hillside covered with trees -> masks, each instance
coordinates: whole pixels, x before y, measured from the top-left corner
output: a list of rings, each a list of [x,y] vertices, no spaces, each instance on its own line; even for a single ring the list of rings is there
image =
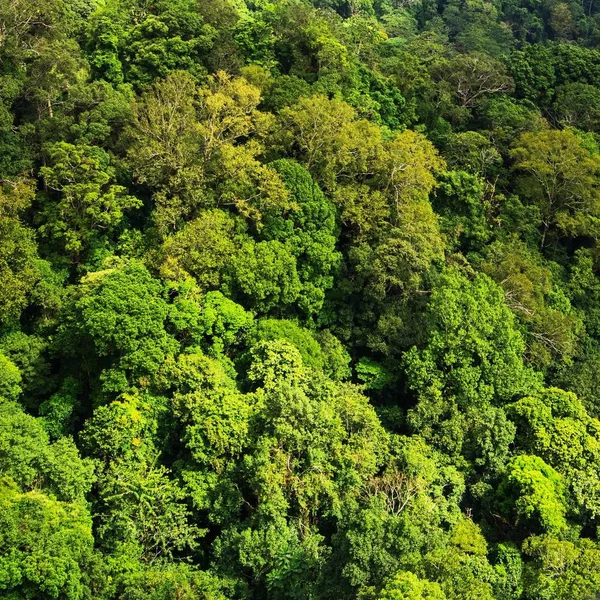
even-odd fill
[[[600,0],[0,0],[0,597],[6,600],[593,600],[600,592]]]

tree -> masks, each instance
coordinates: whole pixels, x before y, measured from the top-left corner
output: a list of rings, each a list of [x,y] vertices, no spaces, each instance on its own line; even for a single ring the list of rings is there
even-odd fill
[[[582,331],[582,324],[566,294],[551,270],[551,265],[546,266],[537,252],[530,248],[515,236],[511,236],[504,242],[497,241],[489,245],[484,253],[485,257],[479,268],[495,280],[503,288],[506,302],[519,320],[527,325],[524,334],[528,342],[527,354],[529,359],[537,368],[544,369],[554,362],[570,363],[577,350],[577,339]]]
[[[188,495],[196,511],[208,511],[210,522],[222,525],[236,520],[242,503],[241,493],[235,482],[236,465],[250,444],[252,418],[255,412],[255,407],[250,398],[241,394],[236,388],[235,383],[229,376],[222,362],[197,352],[180,356],[177,362],[175,378],[177,389],[173,399],[173,412],[178,424],[177,431],[182,447],[178,468],[179,473],[185,484]]]
[[[90,592],[89,570],[94,561],[93,554],[94,539],[92,533],[92,520],[84,505],[64,503],[38,490],[23,492],[9,479],[4,478],[0,484],[0,521],[2,529],[0,544],[2,555],[0,562],[3,574],[0,586],[12,598],[34,596],[43,600],[54,598],[75,600]]]
[[[242,235],[243,227],[235,217],[220,209],[213,209],[202,212],[198,218],[189,222],[179,231],[165,240],[159,252],[160,266],[160,274],[168,280],[177,281],[185,278],[185,274],[193,276],[201,290],[206,291],[219,288],[232,256],[238,251],[242,243],[246,238]]]
[[[571,237],[578,235],[587,235],[597,237],[598,204],[600,197],[596,180],[600,171],[600,155],[591,153],[573,131],[551,131],[522,134],[515,148],[510,153],[515,162],[513,169],[519,174],[518,187],[522,195],[540,209],[541,247],[545,247],[547,234],[553,232]]]
[[[128,146],[129,159],[134,174],[141,183],[146,183],[155,191],[157,206],[156,220],[159,231],[164,234],[179,227],[181,217],[202,199],[204,175],[199,162],[201,147],[201,138],[198,132],[195,107],[196,86],[190,75],[177,71],[163,80],[157,81],[151,89],[143,94],[134,105],[134,121],[130,130],[131,142]]]
[[[512,89],[512,81],[500,63],[484,55],[474,54],[470,55],[459,55],[451,64],[450,80],[455,86],[455,93],[461,107],[472,108],[483,98],[492,94],[508,92]]]
[[[297,271],[295,258],[282,243],[276,240],[269,240],[260,242],[248,241],[243,244],[231,263],[231,267],[225,282],[224,290],[237,298],[243,303],[263,313],[267,313],[272,309],[284,307],[295,302],[299,296],[302,286]]]
[[[50,164],[40,170],[49,189],[59,194],[55,200],[52,196],[41,199],[41,232],[57,242],[76,259],[96,240],[103,234],[109,234],[121,224],[127,211],[141,206],[141,200],[127,194],[126,188],[115,183],[115,170],[110,164],[110,156],[101,148],[90,146],[77,146],[63,142],[59,142],[48,147],[47,151]]]
[[[259,222],[264,209],[287,208],[288,194],[277,173],[256,159],[262,148],[261,141],[273,120],[256,109],[261,99],[259,90],[241,78],[233,78],[222,72],[210,77],[208,87],[198,88],[190,75],[184,72],[174,72],[163,80],[157,81],[151,90],[142,95],[135,108],[135,122],[130,131],[132,142],[129,148],[129,160],[139,181],[148,184],[152,189],[156,205],[155,222],[162,236],[181,227],[184,219],[197,216],[199,210],[217,205],[234,206],[244,215]],[[241,145],[237,140],[249,138],[254,142]]]
[[[411,572],[401,572],[389,579],[381,591],[376,596],[377,600],[445,600],[446,597],[439,585],[439,584],[420,579]]]
[[[453,466],[441,464],[445,457],[428,445],[418,436],[393,436],[390,440],[390,452],[383,470],[369,479],[363,493],[345,506],[339,522],[338,530],[333,538],[333,561],[329,575],[335,583],[333,590],[362,590],[366,598],[371,597],[371,586],[381,590],[398,572],[410,571],[423,580],[434,581],[443,569],[438,566],[444,562],[443,557],[436,561],[430,576],[423,571],[423,557],[432,550],[442,550],[449,543],[448,524],[462,520],[458,504],[464,492],[464,478]],[[344,565],[341,570],[333,565]]]
[[[131,384],[138,384],[144,387],[149,385],[153,377],[156,384],[160,381],[158,370],[168,356],[178,350],[179,343],[165,331],[165,325],[169,312],[169,307],[163,296],[163,285],[151,276],[144,266],[136,260],[101,271],[88,274],[74,292],[60,331],[60,338],[64,344],[60,352],[67,356],[87,356],[89,363],[88,377],[100,377],[106,392],[126,392]]]
[[[373,247],[365,243],[349,249],[348,254],[359,281],[364,283],[365,292],[374,298],[381,300],[395,292],[408,295],[420,290],[425,274],[434,262],[443,258],[444,247],[438,224],[438,219],[427,201],[417,201],[400,205],[398,212],[398,225],[381,234],[379,243]]]
[[[20,597],[34,596],[45,599],[56,598],[75,600],[89,593],[92,566],[95,562],[92,522],[85,499],[91,488],[93,467],[88,459],[82,460],[72,440],[63,438],[51,444],[40,420],[25,414],[18,405],[0,398],[0,466],[3,476],[0,486],[0,521],[2,533],[0,537],[0,589],[11,596]]]
[[[330,385],[311,377],[311,372],[304,367],[298,350],[287,342],[278,340],[259,344],[254,352],[249,374],[257,386],[256,398],[261,399],[255,414],[251,445],[242,462],[239,474],[244,480],[239,489],[246,490],[244,498],[252,507],[248,519],[233,524],[222,533],[217,545],[223,567],[249,569],[252,587],[267,588],[275,598],[302,597],[316,587],[316,575],[322,570],[326,554],[318,524],[323,518],[336,519],[345,500],[350,500],[380,467],[386,450],[386,435],[366,398],[354,387],[348,384]],[[314,575],[306,579],[308,570]]]
[[[376,166],[377,174],[382,178],[379,182],[389,195],[394,207],[399,211],[402,204],[410,201],[425,199],[432,190],[435,184],[435,172],[442,170],[445,165],[432,144],[423,135],[413,131],[407,130],[397,135],[386,145],[381,159],[381,163]]]
[[[371,164],[381,152],[381,135],[377,127],[364,120],[355,121],[356,114],[353,108],[345,102],[336,99],[330,100],[322,95],[315,95],[308,98],[301,98],[295,106],[280,110],[279,118],[283,128],[281,144],[286,148],[297,148],[298,156],[327,192],[333,190],[340,176],[358,177],[370,173],[372,169]]]
[[[271,319],[262,319],[257,323],[254,335],[252,336],[256,342],[279,340],[284,340],[289,343],[294,345],[300,353],[304,365],[309,368],[318,370],[324,368],[324,359],[322,350],[317,341],[311,332],[302,328],[292,321]]]
[[[211,292],[201,295],[197,293],[197,288],[183,284],[177,290],[177,296],[171,306],[169,321],[175,329],[177,336],[185,346],[199,346],[207,351],[209,355],[223,359],[243,345],[254,323],[253,315],[218,291]]]
[[[336,250],[337,234],[336,211],[332,202],[328,200],[306,169],[293,161],[281,160],[271,165],[279,173],[291,194],[292,210],[285,214],[280,211],[268,211],[260,236],[268,240],[278,240],[285,244],[296,259],[296,266],[302,287],[298,301],[299,308],[308,314],[317,314],[322,307],[326,290],[333,286],[333,276],[341,260],[341,254]]]
[[[525,531],[546,532],[553,534],[559,534],[567,528],[566,514],[567,508],[565,501],[563,477],[537,456],[525,455],[519,455],[512,459],[507,468],[507,472],[504,479],[498,489],[498,496],[500,504],[506,514],[511,515],[516,519],[516,525],[522,527]]]
[[[598,100],[598,88],[589,84],[581,83],[570,83],[558,87],[556,90],[556,96],[553,107],[553,111],[559,123],[565,126],[575,127],[587,131],[598,131],[600,115],[600,104]]]
[[[570,598],[583,600],[593,594],[597,594],[600,587],[600,582],[598,576],[598,561],[600,557],[597,545],[589,539],[582,539],[575,542],[555,538],[547,535],[529,537],[524,544],[524,552],[532,561],[526,567],[524,576],[525,582],[525,594],[552,597],[561,600]]]
[[[537,396],[520,399],[507,407],[507,413],[517,426],[517,435],[515,442],[522,451],[536,454],[565,477],[565,484],[570,496],[573,515],[584,522],[595,519],[599,513],[598,495],[600,490],[600,482],[594,470],[589,468],[589,464],[593,464],[598,438],[598,421],[590,417],[579,399],[573,393],[554,388],[541,391]]]
[[[440,228],[446,235],[446,245],[450,248],[466,250],[478,248],[488,242],[492,234],[490,219],[491,208],[485,197],[485,185],[480,177],[461,170],[444,172],[439,175],[433,203],[434,210],[440,215]]]
[[[450,166],[457,170],[467,171],[468,173],[477,175],[485,179],[491,179],[497,170],[502,164],[502,158],[495,146],[486,136],[474,131],[468,131],[453,135],[450,142],[451,151],[448,155],[447,159]]]
[[[30,206],[33,191],[30,183],[22,180],[2,180],[0,187],[0,277],[3,283],[0,292],[0,325],[17,319],[28,302],[28,294],[39,279],[37,247],[33,232],[21,222],[20,215]]]
[[[120,50],[124,54],[125,78],[140,88],[156,79],[164,77],[174,70],[187,70],[197,77],[206,74],[201,61],[214,43],[216,32],[213,27],[206,23],[193,0],[178,0],[174,2],[159,1],[146,9],[143,18],[133,24],[122,38]]]
[[[427,579],[437,581],[447,597],[465,598],[471,600],[478,598],[491,600],[493,587],[496,580],[496,574],[487,559],[487,544],[478,526],[470,520],[463,517],[453,526],[446,546],[437,548],[425,555],[422,560],[422,566],[420,570]]]
[[[501,289],[484,275],[478,274],[471,279],[454,267],[442,274],[433,290],[426,309],[425,318],[426,331],[423,346],[419,348],[415,346],[406,353],[403,361],[409,388],[417,395],[418,403],[409,413],[409,422],[412,428],[436,443],[449,444],[446,450],[460,452],[469,420],[469,411],[481,411],[491,404],[498,406],[537,387],[540,378],[523,362],[525,343],[506,304]]]

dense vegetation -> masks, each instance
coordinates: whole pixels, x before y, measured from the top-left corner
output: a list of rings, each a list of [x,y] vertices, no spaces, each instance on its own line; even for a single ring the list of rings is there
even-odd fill
[[[0,0],[0,597],[9,600],[420,600],[586,600],[600,595],[600,0],[530,0]]]

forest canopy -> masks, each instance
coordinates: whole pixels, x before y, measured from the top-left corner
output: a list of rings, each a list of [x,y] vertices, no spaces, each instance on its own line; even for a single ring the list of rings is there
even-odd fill
[[[15,600],[590,600],[600,597],[600,314],[600,3],[556,0],[0,0],[0,597]]]

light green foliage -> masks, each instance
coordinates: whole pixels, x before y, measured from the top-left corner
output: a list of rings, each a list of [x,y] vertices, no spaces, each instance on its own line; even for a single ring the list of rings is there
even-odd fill
[[[187,279],[169,292],[175,297],[169,313],[169,326],[174,329],[176,337],[184,347],[201,348],[211,356],[216,357],[232,369],[230,358],[243,344],[254,322],[252,313],[245,311],[242,307],[226,297],[220,292],[209,292],[205,295],[201,294],[193,282]],[[232,370],[232,376],[236,371]]]
[[[60,389],[40,404],[39,411],[44,427],[51,438],[55,439],[72,433],[78,398],[81,391],[80,386],[77,381],[72,378],[66,378],[63,382]]]
[[[20,372],[16,365],[7,357],[2,353],[0,353],[0,397],[10,400],[17,400],[22,392],[21,383],[22,381]]]
[[[417,406],[409,412],[411,426],[427,436],[438,435],[438,441],[460,450],[469,410],[484,410],[489,404],[500,405],[535,388],[540,380],[523,361],[525,346],[523,338],[517,328],[512,314],[506,305],[500,288],[484,275],[478,274],[471,280],[454,267],[441,275],[433,291],[425,312],[426,336],[423,348],[414,347],[403,357],[409,384],[419,399]]]
[[[337,381],[343,381],[350,377],[351,373],[350,362],[350,357],[348,352],[338,338],[333,335],[330,330],[324,329],[317,333],[316,338],[321,347],[323,359],[323,370],[328,376]]]
[[[0,486],[0,556],[0,588],[7,597],[24,598],[28,597],[78,599],[88,592],[89,581],[88,572],[93,556],[92,520],[85,502],[85,496],[91,490],[93,466],[88,459],[82,460],[74,443],[69,438],[62,438],[51,444],[40,420],[25,414],[17,405],[0,399],[0,470],[3,476]]]
[[[169,600],[173,598],[180,600],[227,600],[229,592],[227,584],[217,577],[207,572],[196,569],[184,563],[177,563],[167,566],[160,565],[151,568],[141,569],[133,573],[127,573],[123,582],[123,598],[130,600]]]
[[[296,596],[304,586],[315,584],[298,578],[305,569],[318,569],[325,556],[317,529],[320,518],[337,518],[344,502],[354,497],[360,488],[378,471],[386,446],[386,435],[366,399],[354,387],[311,384],[308,378],[304,379],[299,355],[294,347],[284,342],[265,342],[254,354],[255,360],[269,361],[268,372],[259,374],[265,386],[258,391],[261,402],[256,418],[252,450],[243,460],[243,474],[255,506],[251,519],[241,527],[233,527],[221,537],[220,548],[250,568],[258,583],[268,573],[266,586],[283,590],[287,582]],[[265,551],[257,554],[256,546],[259,542]],[[286,547],[291,554],[287,560],[283,558]],[[280,357],[277,365],[275,351]],[[299,540],[297,532],[304,532]],[[287,526],[281,515],[286,515]],[[286,346],[289,358],[285,356]]]
[[[133,544],[132,551],[134,557],[144,563],[152,563],[165,558],[171,558],[176,552],[189,552],[197,547],[199,538],[203,532],[197,527],[189,522],[190,512],[185,502],[185,493],[177,483],[169,478],[169,471],[163,467],[157,467],[151,464],[135,465],[116,463],[98,477],[100,511],[103,516],[98,528],[98,536],[102,544],[109,549],[124,543]]]
[[[491,235],[491,228],[488,217],[489,208],[484,197],[484,183],[479,177],[464,171],[450,171],[440,175],[437,188],[435,193],[434,208],[441,217],[440,222],[442,231],[447,235],[447,244],[450,249],[466,249],[479,248],[489,240]]]
[[[448,141],[453,150],[449,155],[449,165],[455,169],[464,171],[476,175],[485,179],[492,177],[502,163],[502,158],[492,142],[483,135],[477,132],[471,131],[457,134]]]
[[[582,325],[563,289],[556,284],[556,278],[548,266],[522,242],[514,236],[503,242],[494,242],[487,247],[481,269],[496,281],[505,291],[505,298],[508,305],[518,318],[527,325],[526,334],[528,338],[528,357],[535,366],[546,367],[552,360],[570,362],[575,351],[577,335],[581,332]]]
[[[197,125],[194,102],[196,90],[193,79],[187,73],[177,72],[154,84],[153,88],[141,96],[134,105],[134,122],[130,133],[132,141],[129,147],[129,158],[134,174],[140,182],[148,184],[155,192],[156,212],[155,221],[160,233],[165,234],[178,228],[181,217],[188,214],[191,207],[200,201],[204,176],[198,163],[201,143]]]
[[[506,513],[514,512],[517,525],[531,523],[535,527],[550,533],[558,534],[567,528],[563,477],[537,456],[521,455],[514,458],[507,467],[507,473],[504,480],[498,490],[500,502],[504,504],[504,509]]]
[[[443,240],[439,228],[438,219],[427,201],[416,201],[400,205],[397,213],[398,225],[383,232],[377,245],[361,244],[349,250],[349,258],[354,263],[358,276],[363,280],[367,294],[382,301],[392,291],[408,294],[420,288],[424,275],[431,266],[433,262],[442,258],[444,249]]]
[[[380,132],[366,121],[355,122],[355,112],[352,107],[340,100],[328,100],[324,95],[316,95],[309,98],[301,98],[295,106],[283,109],[280,114],[285,136],[282,142],[289,145],[296,145],[302,153],[303,162],[324,186],[328,190],[334,187],[337,179],[343,171],[353,176],[359,167],[366,164],[371,159],[373,150],[380,142]]]
[[[292,344],[297,348],[301,355],[303,364],[307,367],[315,369],[323,369],[324,365],[324,359],[322,350],[318,342],[310,331],[302,328],[292,321],[269,319],[263,319],[258,322],[254,336],[257,341],[283,340]]]
[[[353,586],[376,585],[380,586],[401,569],[416,570],[420,565],[420,558],[430,550],[443,545],[448,540],[439,527],[446,527],[460,519],[458,504],[464,492],[464,479],[453,467],[442,464],[442,455],[434,450],[417,436],[392,438],[387,466],[382,473],[371,478],[357,504],[349,505],[341,521],[339,530],[334,539],[334,557],[343,563],[342,581]],[[427,520],[421,517],[427,513]]]
[[[123,265],[90,274],[85,277],[79,289],[74,290],[73,304],[69,308],[70,314],[63,332],[71,352],[91,352],[109,362],[104,374],[107,390],[115,387],[114,391],[126,391],[128,375],[142,385],[148,385],[148,377],[155,374],[167,355],[177,349],[178,343],[163,329],[169,310],[167,302],[162,296],[163,288],[159,281],[152,278],[143,265],[134,260]]]
[[[140,343],[146,343],[156,336],[162,342],[161,327],[157,328],[167,317],[166,303],[161,297],[161,284],[152,278],[143,266],[138,263],[132,262],[121,267],[87,275],[85,282],[89,288],[88,293],[77,301],[77,307],[81,313],[84,330],[92,337],[100,355],[104,355],[114,352],[122,352],[126,355],[137,350]]]
[[[439,156],[434,146],[421,134],[410,130],[398,134],[388,143],[384,145],[381,161],[375,165],[380,174],[382,187],[388,192],[395,208],[398,212],[398,220],[402,222],[402,205],[411,200],[422,200],[431,192],[435,185],[434,173],[443,169],[445,163]]]
[[[514,545],[510,543],[499,544],[495,550],[495,562],[494,567],[497,577],[494,587],[495,596],[509,600],[516,600],[522,596],[523,590],[523,577],[524,563],[519,549]]]
[[[273,388],[281,381],[299,382],[305,378],[306,374],[300,351],[297,347],[288,341],[281,339],[270,341],[262,341],[255,345],[251,352],[252,361],[248,373],[249,379],[266,389]]]
[[[115,170],[110,164],[109,155],[100,148],[91,146],[77,146],[62,142],[47,147],[49,166],[43,167],[41,173],[49,189],[58,193],[58,198],[54,199],[49,198],[44,204],[40,231],[60,244],[69,253],[76,257],[80,255],[83,250],[88,248],[93,239],[105,233],[109,233],[122,223],[125,211],[141,207],[141,200],[127,194],[126,188],[115,183]]]
[[[256,224],[257,228],[261,228],[264,213],[276,211],[287,211],[294,207],[288,191],[277,172],[271,166],[261,164],[256,157],[260,150],[260,146],[249,145],[245,147],[224,144],[215,153],[214,160],[210,168],[219,202],[224,205],[234,207],[240,214]]]
[[[420,579],[411,572],[401,572],[389,579],[381,591],[376,596],[377,600],[445,600],[446,597],[439,585],[439,584]]]
[[[205,22],[194,3],[189,0],[161,1],[153,5],[143,16],[141,20],[135,19],[135,25],[131,27],[119,42],[125,52],[124,61],[126,68],[125,73],[127,80],[141,86],[178,69],[191,71],[195,76],[205,73],[200,60],[211,47],[216,34],[213,28]]]
[[[402,201],[423,197],[431,190],[435,182],[432,171],[440,169],[444,164],[431,144],[421,134],[408,130],[400,133],[390,140],[384,140],[380,129],[365,120],[356,118],[356,114],[352,107],[339,100],[329,100],[319,94],[310,98],[300,99],[296,106],[281,110],[280,117],[284,129],[281,142],[285,145],[292,145],[300,149],[303,161],[327,191],[333,191],[337,183],[352,178],[362,181],[367,174],[378,176],[377,182],[389,195],[396,206]]]
[[[2,180],[0,184],[0,278],[2,282],[0,289],[0,323],[4,324],[18,317],[28,302],[27,296],[39,278],[37,266],[37,248],[34,237],[33,232],[20,221],[20,214],[30,206],[33,192],[31,182],[20,180]]]
[[[110,404],[96,408],[92,417],[87,421],[82,441],[90,453],[99,459],[97,463],[98,491],[96,509],[102,516],[98,526],[98,536],[104,548],[116,550],[123,544],[131,558],[150,564],[177,551],[184,552],[196,547],[201,530],[189,521],[189,510],[184,501],[185,493],[170,476],[169,469],[157,464],[158,429],[166,414],[163,399],[135,393],[124,395]]]
[[[8,331],[0,339],[0,351],[17,367],[21,380],[20,384],[25,394],[21,401],[27,404],[31,402],[32,397],[36,397],[46,392],[50,385],[50,366],[46,358],[47,342],[38,336],[27,334],[21,331]],[[4,394],[0,393],[7,397],[11,397]]]
[[[143,464],[151,461],[154,456],[159,418],[164,414],[164,400],[150,396],[134,393],[124,394],[110,403],[96,408],[91,418],[87,420],[82,436],[82,445],[90,456],[99,459],[108,465],[112,460],[132,464]]]
[[[580,454],[586,448],[592,449],[596,443],[587,437],[596,434],[596,422],[588,416],[583,406],[575,394],[554,388],[541,391],[537,396],[520,399],[507,407],[508,414],[519,427],[518,443],[521,448],[534,450],[551,464],[566,470],[583,466],[586,461]],[[577,437],[582,438],[578,445],[574,443]]]
[[[526,452],[534,452],[565,476],[570,488],[574,502],[573,511],[581,511],[583,518],[596,518],[599,509],[598,498],[600,486],[596,472],[590,465],[595,464],[597,455],[600,450],[600,423],[588,415],[583,405],[575,394],[554,388],[550,388],[541,392],[535,397],[524,398],[507,407],[508,415],[518,426],[517,444]]]
[[[238,249],[241,242],[241,236],[236,235],[236,220],[229,214],[218,209],[206,210],[196,219],[189,222],[179,231],[174,235],[166,239],[161,249],[161,259],[160,274],[167,279],[176,281],[184,278],[186,274],[193,275],[201,290],[206,290],[218,288],[223,274],[230,262],[232,256]]]
[[[201,354],[181,354],[176,369],[176,379],[178,391],[174,397],[174,413],[184,427],[181,436],[182,440],[194,461],[203,470],[207,469],[214,470],[217,475],[227,467],[226,457],[239,456],[248,439],[248,420],[251,413],[251,407],[247,399],[238,392],[233,382],[218,362]],[[206,477],[215,484],[213,473],[190,472],[189,476],[199,480]]]
[[[447,598],[463,598],[467,600],[474,600],[478,598],[492,600],[492,591],[496,576],[493,569],[487,560],[487,544],[477,525],[471,521],[463,518],[452,529],[448,545],[442,548],[436,549],[424,556],[422,568],[427,578],[438,581]]]
[[[542,233],[541,246],[545,246],[547,233],[552,229],[565,236],[586,235],[596,236],[598,205],[600,197],[596,182],[597,177],[600,172],[600,156],[590,152],[573,132],[567,130],[559,131],[551,130],[546,132],[522,134],[511,154],[515,162],[514,169],[520,174],[519,187],[523,196],[536,205],[540,212],[539,221]]]
[[[598,575],[598,563],[600,556],[598,546],[589,540],[583,539],[575,543],[561,540],[548,536],[537,536],[526,539],[524,545],[524,552],[532,561],[525,567],[525,594],[529,597],[565,599],[584,599],[598,593],[600,582]]]
[[[362,357],[355,366],[355,370],[358,378],[364,385],[366,389],[380,390],[393,381],[393,377],[391,373],[385,369],[382,365],[375,361],[366,357]]]
[[[202,299],[201,323],[204,329],[204,334],[211,339],[213,351],[218,354],[239,343],[253,323],[252,314],[246,311],[239,305],[233,302],[218,292],[210,292]]]
[[[233,78],[221,71],[211,77],[209,87],[199,90],[188,73],[178,71],[155,84],[151,90],[145,93],[135,107],[135,126],[129,131],[132,138],[129,160],[138,180],[152,187],[155,204],[154,220],[159,231],[163,236],[180,228],[184,219],[195,215],[199,209],[218,204],[233,207],[244,216],[255,222],[260,222],[263,211],[288,209],[289,194],[276,172],[256,159],[262,148],[260,140],[272,122],[269,116],[257,110],[261,92],[241,78]],[[254,138],[250,144],[242,145],[237,143],[239,138]]]
[[[6,598],[27,598],[77,600],[90,593],[88,571],[92,563],[94,539],[92,532],[92,520],[84,505],[68,504],[45,494],[41,490],[22,491],[8,478],[4,477],[0,483],[0,574],[0,588]]]
[[[11,478],[24,490],[33,490],[42,487],[61,501],[70,502],[82,502],[91,485],[92,479],[92,464],[86,459],[81,459],[73,442],[68,438],[62,438],[51,444],[41,421],[24,413],[19,406],[1,399],[0,406],[0,464],[4,475]]]

